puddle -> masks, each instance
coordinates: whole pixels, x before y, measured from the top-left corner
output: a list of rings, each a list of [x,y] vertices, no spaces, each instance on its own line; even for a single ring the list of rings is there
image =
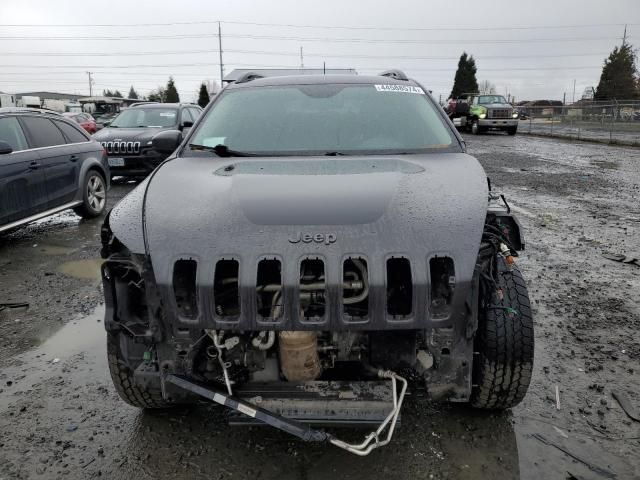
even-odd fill
[[[76,260],[63,263],[57,270],[62,273],[75,278],[84,279],[100,279],[100,268],[103,262],[103,259],[87,259],[85,260]]]
[[[46,255],[53,255],[51,256],[60,255],[67,255],[76,251],[77,251],[77,248],[73,248],[55,245],[41,245],[38,247],[38,251]]]

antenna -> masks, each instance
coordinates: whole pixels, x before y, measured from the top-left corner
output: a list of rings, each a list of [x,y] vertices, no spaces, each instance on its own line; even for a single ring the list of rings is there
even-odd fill
[[[303,52],[303,48],[304,47],[300,46],[300,67],[301,69],[304,68],[304,61]]]
[[[219,61],[220,77],[220,81],[221,89],[224,84],[223,80],[224,76],[223,56],[222,43],[221,27],[221,23],[222,22],[218,21],[218,31],[219,53]]]

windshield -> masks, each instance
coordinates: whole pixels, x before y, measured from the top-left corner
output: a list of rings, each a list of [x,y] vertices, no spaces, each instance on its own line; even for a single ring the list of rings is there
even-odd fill
[[[177,108],[143,108],[137,107],[122,111],[113,121],[110,126],[113,127],[124,128],[147,127],[169,127],[177,124]]]
[[[478,104],[504,104],[508,103],[504,97],[500,95],[484,95],[478,97]]]
[[[225,92],[205,117],[188,143],[208,147],[223,145],[236,151],[277,155],[385,153],[411,153],[434,149],[443,149],[457,144],[456,139],[422,89],[408,85],[348,85],[324,84],[245,88]]]

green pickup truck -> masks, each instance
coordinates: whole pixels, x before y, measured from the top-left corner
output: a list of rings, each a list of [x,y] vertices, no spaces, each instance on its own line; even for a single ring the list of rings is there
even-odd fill
[[[457,128],[470,131],[474,134],[478,134],[490,130],[496,130],[505,131],[510,135],[515,135],[518,127],[518,114],[511,104],[501,95],[464,94],[456,99],[450,99],[446,109],[449,117]]]

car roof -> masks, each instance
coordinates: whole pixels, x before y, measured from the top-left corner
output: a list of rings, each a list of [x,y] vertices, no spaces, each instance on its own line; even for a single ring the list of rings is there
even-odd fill
[[[230,84],[224,89],[234,89],[251,87],[272,86],[301,85],[314,85],[343,84],[358,84],[373,85],[378,84],[401,85],[407,85],[418,86],[416,82],[410,79],[406,80],[400,80],[389,76],[373,75],[350,75],[329,74],[325,75],[307,75],[285,76],[277,76],[260,78],[256,78],[250,81]]]

